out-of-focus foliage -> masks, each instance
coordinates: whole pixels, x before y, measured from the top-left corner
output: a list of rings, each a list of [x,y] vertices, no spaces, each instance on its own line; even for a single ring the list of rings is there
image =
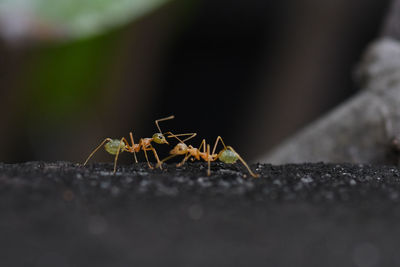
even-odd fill
[[[30,99],[30,113],[31,119],[39,117],[53,121],[59,121],[60,118],[65,118],[66,115],[73,116],[80,113],[84,107],[96,105],[98,98],[101,93],[102,85],[109,76],[106,71],[110,69],[109,65],[112,64],[112,57],[119,41],[118,36],[119,32],[111,32],[104,35],[99,35],[95,37],[56,45],[51,45],[41,49],[37,49],[33,57],[33,64],[27,78],[28,84],[26,85],[27,93]]]
[[[74,38],[85,37],[105,31],[116,26],[122,25],[137,18],[158,7],[169,0],[0,0],[0,29],[3,36],[8,39],[34,38],[38,39],[61,38]]]

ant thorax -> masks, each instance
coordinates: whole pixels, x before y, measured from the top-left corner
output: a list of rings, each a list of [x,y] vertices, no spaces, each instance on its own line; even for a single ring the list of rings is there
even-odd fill
[[[154,140],[151,138],[142,138],[139,140],[139,144],[142,148],[146,148],[150,146],[152,141]]]

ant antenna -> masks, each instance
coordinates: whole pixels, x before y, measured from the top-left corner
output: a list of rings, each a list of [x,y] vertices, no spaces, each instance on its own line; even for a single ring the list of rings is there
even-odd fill
[[[162,134],[162,132],[159,126],[158,122],[168,120],[174,119],[175,118],[174,115],[172,115],[170,116],[156,120],[155,123],[158,129],[160,134]]]
[[[175,138],[181,143],[183,143],[195,137],[196,135],[197,137],[197,133],[190,133],[178,134],[176,135],[171,132],[167,132],[164,134],[169,134],[168,138],[174,137]],[[189,137],[183,140],[183,141],[177,136],[189,136]]]

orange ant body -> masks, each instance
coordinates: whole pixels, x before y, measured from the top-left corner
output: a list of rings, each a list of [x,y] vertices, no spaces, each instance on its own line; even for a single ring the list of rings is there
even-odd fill
[[[155,158],[159,164],[156,165],[162,169],[160,161],[156,151],[151,143],[154,142],[160,144],[169,144],[166,139],[161,130],[157,122],[173,119],[174,117],[173,115],[168,117],[156,120],[155,123],[159,131],[159,132],[154,134],[151,138],[141,138],[137,144],[134,143],[133,135],[131,131],[129,134],[130,136],[131,146],[125,137],[118,139],[105,138],[98,147],[96,147],[88,157],[82,166],[85,166],[91,157],[95,154],[98,149],[104,145],[105,150],[110,154],[115,155],[114,166],[114,174],[116,171],[116,167],[119,154],[125,151],[134,154],[135,163],[139,163],[135,154],[143,150],[148,165],[151,170],[153,167],[150,163],[148,159],[147,151],[152,151]],[[172,134],[171,131],[167,133]]]
[[[226,146],[223,141],[221,135],[217,137],[215,144],[211,153],[210,152],[210,145],[206,143],[206,139],[203,139],[198,149],[190,145],[186,145],[184,142],[196,136],[196,133],[191,134],[191,136],[182,141],[177,137],[181,135],[174,135],[171,133],[167,138],[173,137],[180,141],[170,152],[171,155],[159,162],[157,166],[170,159],[176,156],[181,155],[185,155],[184,159],[176,166],[179,167],[181,166],[190,158],[198,160],[202,159],[208,163],[208,168],[207,175],[210,176],[210,162],[218,160],[228,164],[233,164],[239,159],[246,168],[252,177],[257,178],[260,176],[252,172],[250,168],[246,162],[242,158],[231,146]],[[219,140],[224,147],[217,155],[215,152],[217,147]],[[204,149],[201,151],[202,147]]]

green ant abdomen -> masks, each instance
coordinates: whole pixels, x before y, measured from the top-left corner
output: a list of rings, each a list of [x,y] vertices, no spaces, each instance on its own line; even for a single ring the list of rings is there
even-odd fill
[[[222,152],[221,153],[219,157],[219,160],[225,163],[231,164],[236,162],[238,159],[238,157],[236,153],[229,149],[226,149]]]
[[[121,141],[118,139],[114,139],[105,144],[105,150],[109,153],[113,155],[116,155]],[[125,148],[125,144],[126,143],[122,142],[120,150],[120,152],[123,152]]]

